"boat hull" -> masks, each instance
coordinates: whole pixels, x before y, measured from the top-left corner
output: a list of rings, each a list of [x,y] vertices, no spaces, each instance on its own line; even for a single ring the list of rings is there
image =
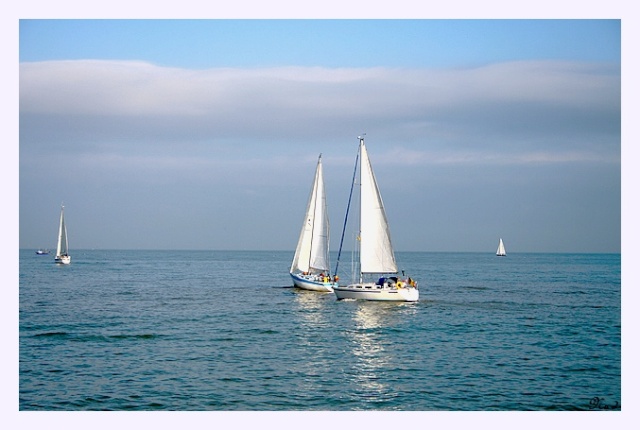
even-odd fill
[[[366,283],[364,284],[354,284],[346,286],[342,286],[334,287],[333,291],[338,300],[349,299],[357,299],[373,301],[401,301],[414,302],[419,300],[419,289],[412,287],[405,287],[397,288],[377,285],[373,283]]]
[[[68,256],[56,256],[54,260],[56,264],[62,264],[66,265],[70,264],[71,260],[71,257],[67,255]]]
[[[315,276],[290,273],[292,279],[295,287],[307,290],[322,292],[333,292],[334,287],[338,285],[337,283],[333,282],[322,282],[315,280]]]

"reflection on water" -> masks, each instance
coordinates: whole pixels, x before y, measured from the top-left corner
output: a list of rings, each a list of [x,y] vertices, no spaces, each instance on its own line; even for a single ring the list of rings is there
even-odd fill
[[[398,336],[404,336],[402,327],[416,312],[415,303],[348,301],[336,302],[334,295],[295,289],[294,298],[296,309],[293,315],[296,324],[295,337],[297,351],[306,357],[290,365],[290,370],[301,373],[298,386],[292,388],[299,399],[304,399],[308,404],[316,399],[310,398],[310,393],[325,393],[334,392],[336,379],[351,386],[345,393],[343,399],[357,409],[402,409],[398,399],[401,393],[397,393],[399,373],[402,365],[399,361],[400,355],[394,348]],[[344,336],[346,350],[335,351],[335,336],[336,331]],[[337,370],[330,379],[322,378],[326,374],[322,369],[326,364]],[[344,319],[336,326],[335,309],[336,303],[341,309]],[[345,356],[343,360],[334,363],[335,354]]]
[[[353,355],[356,359],[354,365],[354,378],[356,383],[360,388],[361,396],[375,402],[384,397],[388,387],[381,375],[383,371],[392,361],[392,351],[385,349],[377,330],[386,324],[384,317],[380,315],[380,309],[370,303],[361,303],[354,315],[355,330],[350,331],[353,348]]]
[[[409,303],[375,302],[358,301],[353,316],[354,328],[347,331],[347,335],[353,348],[352,353],[354,360],[352,365],[353,381],[358,387],[354,392],[358,401],[368,403],[373,407],[384,406],[382,404],[392,401],[398,397],[398,393],[389,388],[398,384],[393,383],[394,371],[398,369],[398,362],[399,358],[393,348],[394,341],[393,336],[394,326],[411,314],[415,312],[415,306]]]
[[[323,311],[326,305],[326,298],[333,298],[333,293],[327,293],[305,290],[296,288],[294,291],[295,302],[298,306],[299,314],[302,318],[302,322],[308,324],[313,327],[322,326],[326,326],[326,319]]]
[[[296,385],[288,387],[289,395],[296,398],[300,403],[302,409],[314,409],[315,405],[326,404],[327,393],[334,391],[333,375],[327,373],[326,369],[333,357],[332,350],[332,335],[336,329],[331,326],[327,306],[336,300],[334,294],[298,289],[294,289],[294,297],[295,309],[293,316],[295,327],[293,332],[289,333],[295,340],[295,356],[299,358],[294,362],[288,363],[290,371],[298,375]]]

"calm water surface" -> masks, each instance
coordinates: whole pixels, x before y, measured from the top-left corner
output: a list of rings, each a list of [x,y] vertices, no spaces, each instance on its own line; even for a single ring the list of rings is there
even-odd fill
[[[52,256],[37,256],[33,250],[21,250],[19,274],[19,407],[21,411],[135,410],[140,411],[468,411],[583,410],[621,407],[621,271],[620,254],[512,254],[502,259],[490,253],[397,253],[401,268],[420,282],[421,300],[417,303],[337,301],[334,295],[292,289],[288,271],[293,252],[153,251],[74,251],[70,267],[55,266]]]

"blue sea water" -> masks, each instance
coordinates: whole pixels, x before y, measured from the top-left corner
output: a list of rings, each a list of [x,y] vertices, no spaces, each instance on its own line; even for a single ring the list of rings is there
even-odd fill
[[[491,253],[396,253],[401,267],[420,283],[421,297],[418,303],[337,301],[334,295],[292,289],[288,271],[293,252],[74,250],[70,266],[55,266],[52,256],[37,256],[33,250],[20,250],[19,269],[19,411],[544,411],[621,409],[621,262],[619,254],[510,254],[502,259]]]

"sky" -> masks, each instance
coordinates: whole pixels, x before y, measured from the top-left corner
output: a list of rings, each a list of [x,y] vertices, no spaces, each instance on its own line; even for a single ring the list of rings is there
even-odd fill
[[[332,234],[331,249],[337,251],[360,134],[364,134],[397,251],[494,252],[502,237],[508,252],[621,252],[621,74],[621,21],[617,19],[296,19],[110,20],[21,19],[19,23],[19,248],[55,248],[60,205],[64,203],[70,249],[133,249],[295,250],[318,155],[322,153]]]

